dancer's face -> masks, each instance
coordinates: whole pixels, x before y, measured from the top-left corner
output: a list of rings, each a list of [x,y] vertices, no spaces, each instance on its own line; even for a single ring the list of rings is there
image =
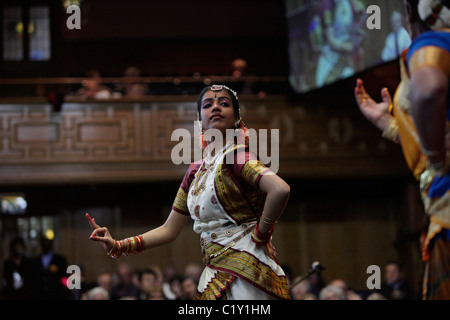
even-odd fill
[[[210,129],[217,129],[225,133],[225,129],[232,129],[237,117],[235,116],[231,98],[229,94],[226,91],[223,90],[219,91],[207,91],[202,98],[200,113],[203,129],[207,130]]]

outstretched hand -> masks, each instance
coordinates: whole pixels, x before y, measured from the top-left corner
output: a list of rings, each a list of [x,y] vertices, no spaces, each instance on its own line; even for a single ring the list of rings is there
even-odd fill
[[[362,79],[357,79],[356,85],[354,91],[355,97],[359,108],[365,117],[382,131],[386,129],[389,123],[391,116],[389,113],[389,108],[392,103],[390,95],[386,87],[381,90],[382,102],[378,102],[374,101],[371,97],[366,91]]]
[[[113,247],[114,243],[114,240],[106,227],[100,227],[95,221],[95,219],[91,218],[89,214],[87,213],[86,212],[86,217],[89,223],[93,230],[93,231],[89,238],[94,241],[98,241],[107,252],[110,252]]]

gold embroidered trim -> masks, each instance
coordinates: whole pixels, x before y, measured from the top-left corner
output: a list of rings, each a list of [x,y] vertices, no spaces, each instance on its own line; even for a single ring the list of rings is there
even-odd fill
[[[235,276],[221,271],[217,271],[215,275],[207,285],[204,291],[202,292],[197,291],[195,298],[195,300],[212,300],[225,299],[227,298],[225,293],[230,284],[235,278]]]
[[[226,272],[236,276],[250,283],[256,287],[277,299],[290,299],[289,290],[285,276],[279,276],[267,265],[259,261],[256,257],[249,253],[244,251],[239,251],[231,248],[210,261],[209,267],[217,270]],[[224,247],[216,243],[210,243],[206,248],[206,254],[210,254],[219,250]]]
[[[176,211],[182,214],[189,215],[189,211],[187,205],[187,193],[180,187],[177,192],[177,194],[174,200],[172,207]]]

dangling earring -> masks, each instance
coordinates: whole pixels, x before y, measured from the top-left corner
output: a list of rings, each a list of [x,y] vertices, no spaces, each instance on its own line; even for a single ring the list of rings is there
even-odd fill
[[[242,118],[240,116],[239,118],[234,124],[234,129],[240,129],[240,126]]]
[[[199,116],[199,114],[197,111],[197,124],[199,128],[200,132],[204,133],[202,132],[204,132],[202,125],[202,123]]]
[[[199,114],[197,111],[197,124],[200,131],[199,142],[199,144],[202,150],[206,148],[207,145],[205,141],[204,140],[204,136],[205,130],[203,128],[202,123],[199,116]]]
[[[234,129],[236,130],[240,129],[240,126],[242,119],[240,111],[240,107],[238,110],[239,119],[234,123]]]

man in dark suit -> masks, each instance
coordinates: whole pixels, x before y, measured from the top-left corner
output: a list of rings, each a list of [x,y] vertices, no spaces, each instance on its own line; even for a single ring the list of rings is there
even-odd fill
[[[403,275],[400,264],[394,261],[391,261],[385,265],[385,278],[381,286],[381,289],[377,291],[382,294],[386,298],[390,300],[416,300],[417,296],[411,286],[404,280]]]
[[[72,297],[70,290],[66,287],[67,273],[67,263],[65,257],[53,251],[53,240],[43,237],[41,240],[42,253],[34,260],[33,276],[34,290],[34,299],[54,300],[71,299]]]

